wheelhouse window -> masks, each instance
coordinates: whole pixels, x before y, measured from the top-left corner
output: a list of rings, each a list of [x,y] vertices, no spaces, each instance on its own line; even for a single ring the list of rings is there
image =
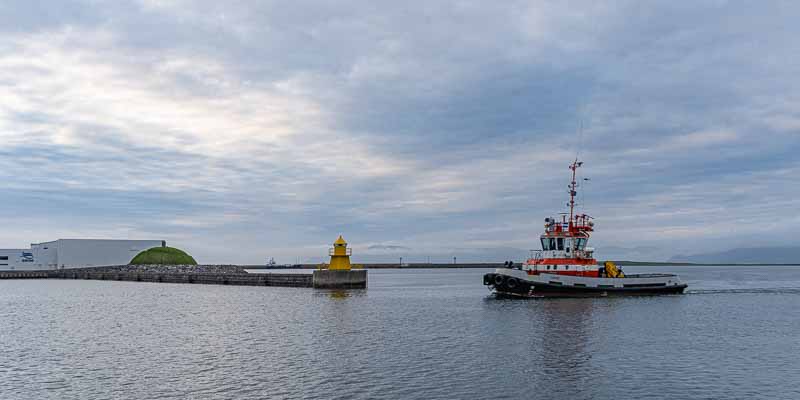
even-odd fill
[[[0,256],[0,260],[7,261],[9,259],[8,256]]]
[[[576,250],[584,250],[587,243],[587,239],[585,238],[576,238],[575,241],[576,242],[575,247]]]
[[[557,238],[557,250],[564,250],[564,239],[562,238]]]
[[[557,249],[556,243],[556,239],[554,238],[541,238],[542,248],[542,250],[546,251],[555,250]]]

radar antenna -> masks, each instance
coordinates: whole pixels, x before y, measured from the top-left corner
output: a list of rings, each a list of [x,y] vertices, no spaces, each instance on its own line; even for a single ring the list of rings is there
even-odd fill
[[[572,172],[572,179],[569,187],[570,198],[569,207],[570,205],[569,222],[571,226],[573,222],[574,213],[575,197],[577,195],[576,186],[577,188],[576,173],[577,168],[581,167],[583,163],[576,158],[574,162],[569,167]]]

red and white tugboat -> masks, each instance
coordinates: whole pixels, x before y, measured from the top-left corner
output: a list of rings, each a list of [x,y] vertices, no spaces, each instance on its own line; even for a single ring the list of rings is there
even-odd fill
[[[669,274],[625,274],[613,262],[607,261],[601,267],[593,256],[594,249],[587,246],[590,236],[594,229],[594,224],[588,214],[574,214],[576,190],[576,171],[583,163],[576,160],[569,166],[572,172],[572,180],[570,186],[569,218],[563,214],[560,220],[545,217],[545,232],[541,236],[542,250],[533,251],[532,257],[519,267],[499,268],[494,272],[484,275],[484,284],[490,287],[499,296],[533,297],[556,296],[592,296],[672,294],[683,293],[687,285],[681,282],[677,275]]]

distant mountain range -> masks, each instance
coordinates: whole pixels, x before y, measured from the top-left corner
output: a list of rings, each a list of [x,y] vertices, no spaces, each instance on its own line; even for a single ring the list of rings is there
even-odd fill
[[[669,262],[681,262],[709,264],[800,264],[800,247],[755,247],[753,248],[739,248],[721,252],[690,255],[677,255],[669,259]]]

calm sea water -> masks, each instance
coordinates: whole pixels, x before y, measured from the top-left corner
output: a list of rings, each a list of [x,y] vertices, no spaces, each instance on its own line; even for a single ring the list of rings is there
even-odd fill
[[[682,296],[576,299],[497,300],[480,284],[484,270],[371,270],[369,290],[336,292],[307,289],[56,280],[0,281],[0,399],[227,399],[231,398],[386,399],[617,399],[622,398],[687,399],[800,399],[800,267],[627,267],[628,272],[657,271],[680,273],[690,285],[690,293]]]

